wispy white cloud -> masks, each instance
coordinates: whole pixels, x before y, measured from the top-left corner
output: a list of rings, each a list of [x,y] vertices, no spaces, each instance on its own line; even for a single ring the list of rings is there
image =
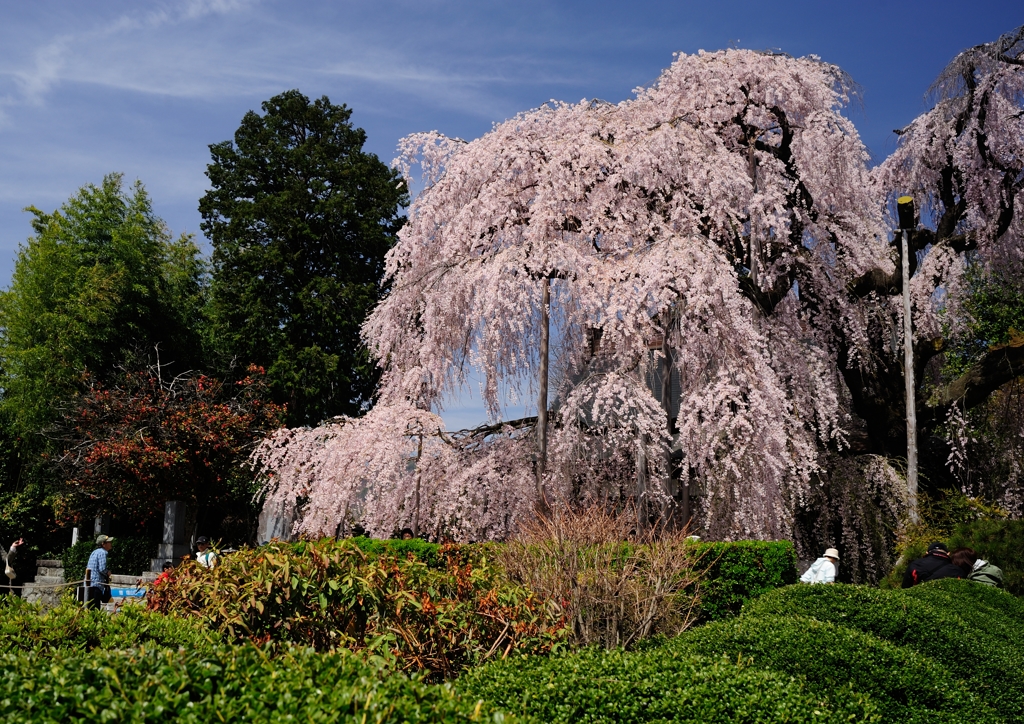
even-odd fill
[[[58,32],[40,44],[36,38],[25,38],[21,44],[27,51],[17,58],[18,37],[6,37],[6,57],[0,56],[0,78],[7,76],[14,84],[0,99],[0,120],[4,119],[16,105],[41,105],[56,85],[62,82],[89,82],[130,90],[181,94],[186,92],[167,81],[173,66],[167,66],[166,50],[168,41],[173,42],[174,30],[185,24],[196,24],[209,16],[240,13],[255,6],[259,0],[180,0],[139,12],[130,12],[84,22],[82,27]],[[200,69],[183,64],[177,67],[186,73],[193,74]],[[145,75],[150,75],[158,84],[139,82]],[[158,68],[165,69],[162,91],[160,75],[152,72]]]
[[[182,9],[182,15],[190,20],[212,14],[226,14],[239,11],[255,4],[259,0],[186,0]]]
[[[43,103],[59,83],[87,84],[121,91],[200,99],[250,96],[296,86],[296,78],[362,87],[414,98],[426,104],[496,120],[518,108],[508,105],[509,89],[527,84],[560,86],[580,84],[589,74],[578,68],[567,73],[565,66],[525,48],[517,56],[465,55],[455,59],[443,42],[411,46],[394,43],[379,24],[370,32],[356,23],[318,27],[300,13],[286,13],[283,4],[253,0],[179,0],[140,11],[123,12],[74,30],[64,29],[15,62],[0,55],[0,84],[4,75],[14,80],[14,87],[0,98],[0,115],[18,105]]]
[[[66,38],[58,37],[33,53],[31,65],[24,70],[15,73],[14,77],[25,101],[34,104],[39,103],[57,79],[64,64],[64,57],[68,44]]]

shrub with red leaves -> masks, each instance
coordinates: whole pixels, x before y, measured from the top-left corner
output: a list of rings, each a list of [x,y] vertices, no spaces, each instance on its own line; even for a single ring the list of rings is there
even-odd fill
[[[126,372],[111,388],[96,382],[62,414],[60,422],[48,432],[63,451],[50,459],[61,482],[56,509],[58,518],[67,521],[94,514],[96,508],[142,522],[160,510],[165,500],[176,499],[203,505],[217,502],[230,494],[231,483],[252,446],[281,423],[285,408],[268,401],[263,369],[252,366],[245,377],[230,384],[202,374],[187,373],[165,381],[157,368]]]

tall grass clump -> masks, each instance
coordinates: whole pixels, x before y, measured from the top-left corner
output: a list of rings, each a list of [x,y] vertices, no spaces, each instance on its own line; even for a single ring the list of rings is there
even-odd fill
[[[572,646],[598,645],[608,648],[633,646],[637,641],[659,634],[675,636],[694,624],[698,611],[699,593],[696,550],[687,544],[685,533],[661,531],[637,532],[635,514],[610,512],[597,506],[579,510],[566,508],[524,524],[517,536],[497,551],[497,559],[510,579],[549,601],[564,619]]]

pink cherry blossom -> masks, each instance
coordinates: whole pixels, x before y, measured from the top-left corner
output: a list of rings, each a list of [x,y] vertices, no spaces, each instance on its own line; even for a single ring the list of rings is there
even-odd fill
[[[305,501],[298,532],[330,535],[357,519],[378,535],[417,520],[420,529],[461,539],[503,538],[538,504],[533,477],[537,452],[527,425],[456,438],[444,433],[436,412],[476,374],[491,418],[502,417],[502,390],[526,397],[535,390],[543,283],[550,279],[554,404],[545,482],[553,503],[643,497],[665,509],[670,447],[680,449],[684,474],[699,497],[699,523],[709,534],[723,538],[788,535],[795,510],[806,499],[822,448],[845,446],[846,397],[837,359],[841,348],[853,364],[871,364],[869,321],[846,287],[871,268],[892,272],[885,221],[869,180],[868,155],[844,109],[851,85],[840,69],[816,59],[733,50],[678,56],[657,82],[623,103],[551,103],[508,120],[473,142],[420,133],[403,140],[397,165],[408,174],[419,163],[424,185],[386,265],[387,296],[365,323],[364,338],[383,370],[378,404],[363,419],[334,421],[312,430],[281,431],[258,450],[253,459],[270,478],[269,495]],[[664,408],[645,382],[665,352],[651,346],[662,338],[681,385],[675,436],[670,435]],[[587,342],[592,329],[602,332],[597,357]]]

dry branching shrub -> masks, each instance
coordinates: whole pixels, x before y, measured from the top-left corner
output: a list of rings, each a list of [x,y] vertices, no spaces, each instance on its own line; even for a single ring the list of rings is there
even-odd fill
[[[621,646],[626,648],[654,634],[677,635],[691,626],[696,618],[699,592],[695,548],[687,545],[685,532],[636,532],[636,515],[631,511],[614,514],[600,507],[580,509],[563,508],[546,517],[539,517],[521,527],[519,534],[497,554],[510,579],[523,585],[559,607],[574,646],[597,644],[610,648]]]

